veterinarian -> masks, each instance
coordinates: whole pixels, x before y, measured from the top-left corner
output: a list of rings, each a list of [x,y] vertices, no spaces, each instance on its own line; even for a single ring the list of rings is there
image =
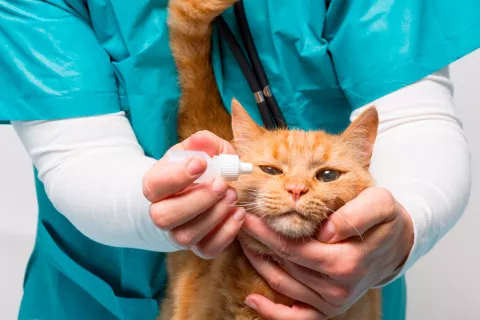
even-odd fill
[[[445,235],[460,217],[466,205],[470,189],[470,156],[452,100],[453,89],[446,65],[480,47],[480,2],[475,0],[395,1],[329,1],[245,0],[245,5],[250,27],[273,90],[290,127],[339,132],[368,105],[374,102],[380,112],[380,129],[370,169],[378,184],[332,215],[315,240],[297,245],[280,239],[258,219],[233,207],[237,196],[221,179],[173,197],[192,183],[205,169],[205,163],[195,159],[186,164],[168,165],[163,157],[168,148],[203,150],[211,154],[234,152],[230,144],[204,131],[176,145],[176,108],[180,94],[168,42],[166,1],[52,0],[0,0],[0,120],[13,125],[34,163],[39,212],[36,243],[27,267],[19,319],[155,319],[159,312],[157,300],[161,298],[167,280],[164,262],[165,253],[187,247],[207,259],[221,253],[242,227],[285,258],[284,270],[246,252],[254,267],[278,291],[299,301],[293,308],[274,304],[262,296],[249,296],[245,303],[269,319],[323,319],[343,312],[370,286],[383,287],[383,320],[405,320],[406,296],[404,273]],[[234,94],[260,124],[260,118],[246,81],[228,48],[215,33],[212,57],[221,94],[227,107]],[[223,15],[237,33],[231,9]],[[343,241],[341,253],[329,245]],[[358,230],[367,246],[359,245]]]

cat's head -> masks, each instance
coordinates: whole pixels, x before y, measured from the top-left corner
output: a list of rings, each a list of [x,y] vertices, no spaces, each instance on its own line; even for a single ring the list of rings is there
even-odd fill
[[[280,130],[268,131],[255,123],[237,101],[232,101],[232,125],[234,136],[234,145],[242,161],[253,163],[253,174],[241,176],[235,184],[239,194],[239,205],[245,207],[247,211],[261,217],[271,228],[288,237],[295,238],[312,236],[321,224],[329,215],[354,198],[364,189],[374,184],[368,171],[373,145],[376,138],[378,126],[378,114],[374,107],[367,109],[340,135],[331,135],[321,131]]]

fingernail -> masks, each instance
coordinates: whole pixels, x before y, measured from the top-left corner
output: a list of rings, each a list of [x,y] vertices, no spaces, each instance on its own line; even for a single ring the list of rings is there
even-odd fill
[[[244,302],[246,305],[254,310],[257,310],[257,306],[254,302],[250,301],[247,297]]]
[[[240,221],[244,220],[246,212],[244,208],[239,208],[235,214],[234,213],[233,219],[236,221]]]
[[[193,158],[187,163],[186,169],[189,174],[193,176],[199,175],[201,173],[205,170],[205,166],[201,159]]]
[[[225,200],[231,203],[235,203],[237,199],[237,193],[236,191],[232,189],[228,189],[225,196]]]
[[[199,251],[197,246],[195,245],[190,248],[190,249],[194,254],[201,258],[205,260],[210,260],[215,258],[213,257],[209,257],[204,255]]]
[[[321,228],[320,234],[318,239],[322,242],[324,243],[328,243],[330,240],[334,238],[335,234],[335,229],[334,224],[330,221],[332,220],[328,220]]]
[[[198,137],[201,136],[205,136],[205,132],[203,131],[199,131],[195,133],[194,136]]]
[[[222,178],[215,178],[212,185],[212,190],[217,193],[223,193],[226,191],[227,187],[226,183],[225,182]]]

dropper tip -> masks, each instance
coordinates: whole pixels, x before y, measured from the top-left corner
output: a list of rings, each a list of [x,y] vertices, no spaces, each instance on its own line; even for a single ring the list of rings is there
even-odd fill
[[[253,167],[252,163],[248,163],[242,162],[240,164],[239,173],[242,174],[251,174],[253,171]]]

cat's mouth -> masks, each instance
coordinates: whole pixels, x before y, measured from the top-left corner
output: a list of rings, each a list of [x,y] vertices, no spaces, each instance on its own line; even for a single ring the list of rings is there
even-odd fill
[[[275,215],[271,215],[266,218],[265,221],[272,229],[279,233],[291,238],[297,238],[308,237],[312,236],[315,232],[317,228],[318,224],[313,221],[308,213],[297,210],[289,210],[282,213]]]
[[[301,211],[294,210],[290,210],[280,214],[279,216],[291,217],[295,216],[299,216],[301,218],[307,218],[308,216],[308,214]]]

